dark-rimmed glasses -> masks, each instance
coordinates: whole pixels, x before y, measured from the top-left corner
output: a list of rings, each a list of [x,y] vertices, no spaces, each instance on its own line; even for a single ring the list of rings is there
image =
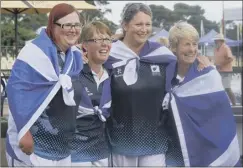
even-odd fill
[[[55,24],[62,28],[62,29],[66,30],[70,30],[74,27],[77,31],[78,30],[82,29],[83,25],[80,23],[67,23],[63,24],[57,23],[53,23]]]
[[[113,39],[111,38],[103,38],[101,39],[94,39],[84,40],[87,42],[94,42],[99,44],[104,43],[109,44],[113,42]]]

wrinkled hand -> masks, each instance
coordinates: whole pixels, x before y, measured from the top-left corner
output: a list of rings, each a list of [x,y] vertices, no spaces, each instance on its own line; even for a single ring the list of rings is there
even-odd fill
[[[199,64],[197,68],[199,72],[200,71],[203,70],[205,68],[210,67],[208,66],[213,66],[213,62],[212,64],[209,59],[205,56],[198,56],[197,58],[199,62]]]
[[[32,135],[29,130],[28,132],[27,130],[27,133],[20,139],[19,143],[19,147],[22,151],[23,152],[28,155],[31,155],[33,153],[34,147],[34,143]]]

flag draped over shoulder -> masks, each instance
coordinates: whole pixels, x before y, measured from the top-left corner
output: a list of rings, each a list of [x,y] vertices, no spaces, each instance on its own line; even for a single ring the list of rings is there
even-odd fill
[[[236,126],[230,104],[227,96],[222,85],[221,78],[217,70],[212,67],[206,68],[201,72],[196,71],[198,64],[196,60],[185,77],[183,82],[173,88],[171,92],[167,94],[163,104],[164,108],[169,101],[175,123],[179,145],[173,145],[180,148],[183,160],[185,166],[234,166],[239,163],[240,155],[239,147],[236,130]],[[174,153],[174,163],[179,161],[179,152]],[[172,157],[174,149],[170,149],[169,153]],[[175,138],[173,142],[177,142]],[[175,165],[171,162],[173,167]]]
[[[100,103],[99,107],[97,106],[93,106],[92,103],[91,99],[88,95],[87,90],[86,92],[85,87],[82,92],[82,98],[79,107],[78,114],[80,114],[76,117],[79,118],[83,117],[87,115],[98,115],[99,119],[104,122],[106,121],[106,117],[107,118],[110,116],[109,109],[111,106],[111,99],[110,82],[110,78],[108,78],[104,81]]]
[[[108,59],[115,60],[116,60],[115,63],[112,63],[112,68],[114,68],[125,65],[125,69],[124,71],[123,78],[125,82],[127,85],[131,85],[135,83],[136,82],[138,78],[137,69],[139,65],[139,61],[158,64],[159,63],[168,63],[168,65],[166,68],[166,90],[169,90],[171,87],[171,81],[174,75],[175,70],[176,60],[177,60],[173,53],[166,47],[162,46],[158,43],[149,41],[146,42],[144,47],[141,52],[140,56],[139,56],[129,48],[121,41],[119,41],[119,40],[112,44],[112,47],[110,53],[110,58]]]
[[[59,68],[57,50],[55,45],[43,29],[39,36],[22,49],[19,54],[12,69],[11,75],[8,81],[7,88],[9,106],[11,115],[12,115],[18,134],[18,139],[19,141],[30,128],[48,105],[60,88],[62,88],[64,101],[66,105],[73,106],[75,105],[74,97],[74,93],[72,85],[71,77],[78,75],[83,66],[81,57],[81,53],[78,48],[74,47],[69,48],[65,56],[65,64],[61,73],[59,72]]]

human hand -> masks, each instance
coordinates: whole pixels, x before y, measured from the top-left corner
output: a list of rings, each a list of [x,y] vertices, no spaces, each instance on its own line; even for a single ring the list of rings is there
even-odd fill
[[[197,59],[199,62],[199,64],[197,68],[199,72],[200,71],[203,70],[205,68],[210,67],[208,66],[213,66],[213,63],[210,62],[209,58],[208,58],[205,56],[198,56]]]
[[[33,153],[34,147],[34,143],[32,135],[30,132],[31,131],[27,131],[25,135],[20,139],[19,143],[19,147],[22,151],[23,152],[28,155],[31,155]]]

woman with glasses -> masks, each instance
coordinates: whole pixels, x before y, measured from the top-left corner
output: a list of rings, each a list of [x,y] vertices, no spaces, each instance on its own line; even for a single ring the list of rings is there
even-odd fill
[[[170,50],[156,42],[151,42],[147,40],[150,35],[152,30],[152,14],[151,10],[147,5],[140,3],[131,3],[124,8],[122,16],[122,25],[124,37],[112,44],[110,56],[106,64],[106,66],[112,69],[111,81],[112,109],[111,115],[108,121],[108,134],[112,152],[112,158],[113,166],[166,166],[165,159],[165,155],[169,147],[169,138],[164,126],[165,114],[162,108],[162,102],[166,93],[171,89],[171,82],[175,72],[176,58]],[[202,60],[202,66],[205,66],[203,58]]]
[[[80,72],[83,66],[80,52],[75,46],[80,36],[83,21],[80,20],[79,14],[73,6],[63,3],[55,6],[50,12],[47,29],[43,29],[38,37],[24,47],[19,54],[17,59],[12,69],[12,72],[7,84],[8,99],[10,111],[9,116],[7,138],[6,143],[7,157],[9,166],[71,166],[71,156],[70,143],[75,131],[76,113],[81,97],[81,87],[77,79]]]
[[[77,124],[76,129],[73,140],[71,145],[72,151],[71,157],[72,161],[72,166],[97,166],[108,167],[108,158],[110,155],[108,148],[108,143],[107,138],[105,133],[106,121],[110,114],[111,99],[110,90],[110,81],[109,72],[105,69],[103,65],[108,58],[110,51],[112,41],[111,36],[112,34],[109,28],[103,23],[98,21],[94,21],[84,26],[81,35],[82,46],[83,50],[85,50],[88,61],[85,65],[79,76],[80,84],[82,87],[82,97],[76,118],[77,118],[76,123]]]

